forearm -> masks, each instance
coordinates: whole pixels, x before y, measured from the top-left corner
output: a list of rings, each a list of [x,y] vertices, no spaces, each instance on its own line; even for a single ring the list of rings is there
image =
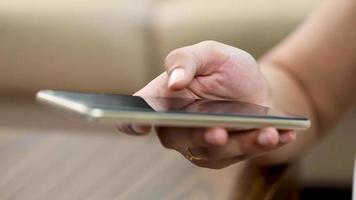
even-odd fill
[[[261,69],[267,80],[268,81],[271,93],[270,95],[271,99],[271,107],[284,112],[307,116],[311,120],[312,124],[308,130],[304,131],[297,131],[297,140],[278,149],[251,160],[254,162],[261,165],[270,165],[284,163],[297,158],[318,140],[321,134],[319,134],[320,128],[316,113],[317,112],[309,96],[305,92],[300,82],[297,77],[284,69],[283,66],[279,66],[268,63],[261,63]]]
[[[312,127],[307,131],[297,134],[297,141],[287,145],[279,150],[268,154],[258,159],[258,161],[267,164],[282,162],[298,157],[305,150],[313,144],[323,135],[329,132],[339,119],[347,113],[353,106],[355,101],[356,79],[356,34],[356,1],[346,0],[329,0],[319,9],[300,27],[290,36],[283,42],[266,55],[260,62],[261,69],[268,80],[271,91],[272,106],[280,110],[298,114],[307,115],[312,121]]]

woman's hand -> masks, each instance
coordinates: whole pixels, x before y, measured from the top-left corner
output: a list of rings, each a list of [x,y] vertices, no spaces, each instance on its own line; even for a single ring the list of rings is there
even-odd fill
[[[166,71],[153,80],[143,88],[133,95],[142,96],[174,97],[212,99],[232,99],[267,106],[269,106],[269,91],[268,84],[260,70],[255,60],[251,55],[244,51],[227,45],[212,41],[204,41],[204,42],[174,50],[166,57],[165,62]],[[176,150],[182,154],[196,165],[209,168],[222,168],[247,158],[259,155],[263,153],[277,148],[294,140],[296,136],[295,132],[287,130],[277,130],[272,127],[246,131],[227,131],[224,127],[206,128],[156,127],[157,133],[163,146],[167,148]],[[128,133],[142,135],[149,133],[151,127],[142,125],[129,124],[123,124],[119,126],[119,130]]]

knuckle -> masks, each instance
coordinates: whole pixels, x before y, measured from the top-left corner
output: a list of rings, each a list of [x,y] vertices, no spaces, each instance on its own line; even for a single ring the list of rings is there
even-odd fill
[[[199,85],[199,90],[204,94],[211,94],[215,95],[220,93],[221,90],[222,92],[223,87],[221,87],[227,84],[227,79],[223,79],[219,77],[215,76],[211,76],[210,75],[209,80],[195,79],[198,81]]]
[[[164,60],[164,62],[166,66],[170,64],[172,57],[174,57],[174,56],[178,50],[176,49],[171,51],[167,54],[167,55]]]
[[[222,44],[218,42],[213,40],[204,40],[206,41],[202,41],[200,44],[203,46],[212,47],[216,47],[221,45]]]
[[[187,54],[187,50],[186,52],[185,47],[177,49],[171,51],[166,57],[164,61],[165,66],[167,66],[167,67],[172,65],[176,62],[181,58],[186,56]]]

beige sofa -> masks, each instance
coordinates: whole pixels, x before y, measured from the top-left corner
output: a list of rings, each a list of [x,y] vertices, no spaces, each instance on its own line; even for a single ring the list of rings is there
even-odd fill
[[[202,0],[184,1],[123,0],[85,1],[80,0],[68,1],[26,1],[18,2],[10,0],[3,0],[0,5],[1,20],[0,45],[0,59],[1,63],[0,94],[22,93],[31,93],[43,88],[69,89],[74,90],[131,93],[142,86],[155,75],[162,71],[162,60],[169,51],[175,48],[209,39],[224,42],[247,50],[257,57],[276,43],[295,27],[315,6],[319,1],[296,1],[292,0],[268,2],[255,1],[234,1],[230,0],[216,1],[206,1]]]
[[[0,109],[0,170],[2,174],[0,178],[0,199],[48,199],[55,197],[62,199],[78,199],[82,198],[103,199],[120,197],[124,199],[147,199],[176,198],[183,194],[194,198],[206,195],[203,191],[209,190],[217,199],[227,199],[238,183],[230,177],[245,165],[237,165],[219,172],[195,168],[175,153],[162,148],[154,136],[143,139],[116,134],[114,126],[86,123],[73,116],[60,113],[36,105],[33,100],[34,94],[37,90],[46,88],[98,92],[123,93],[130,94],[144,85],[152,78],[162,71],[162,61],[167,53],[175,48],[206,40],[215,40],[245,49],[253,54],[257,58],[283,38],[319,4],[319,0],[236,1],[232,0],[213,1],[199,0],[186,1],[132,0],[100,0],[24,1],[2,0],[0,4]]]

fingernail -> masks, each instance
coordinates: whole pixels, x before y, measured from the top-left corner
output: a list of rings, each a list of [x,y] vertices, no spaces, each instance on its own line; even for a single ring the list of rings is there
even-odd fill
[[[175,83],[184,79],[185,73],[184,69],[180,67],[175,68],[169,75],[168,86],[169,87],[170,87],[175,84]]]
[[[258,143],[261,145],[266,146],[271,144],[272,142],[270,138],[267,133],[261,133],[258,137]]]
[[[280,136],[280,143],[285,144],[289,143],[290,142],[295,139],[295,136],[287,133],[288,134],[284,134]]]

